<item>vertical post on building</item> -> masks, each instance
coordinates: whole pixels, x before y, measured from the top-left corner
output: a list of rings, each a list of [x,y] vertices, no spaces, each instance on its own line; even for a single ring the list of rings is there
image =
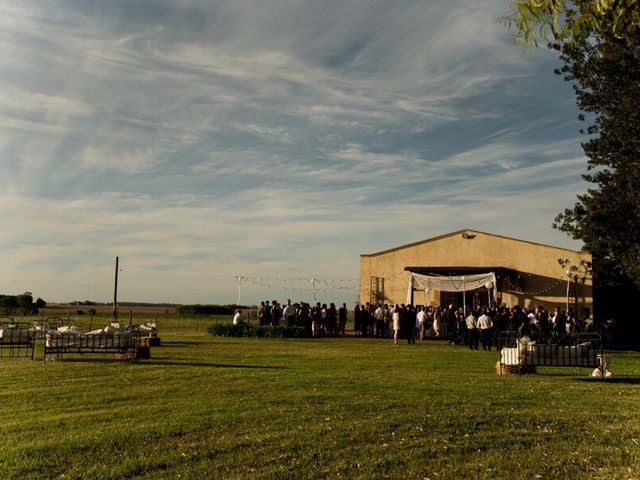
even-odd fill
[[[575,309],[574,314],[577,318],[579,315],[578,308],[579,310],[579,302],[578,281],[578,277],[577,273],[574,277],[574,307]]]
[[[414,303],[414,295],[415,289],[413,287],[413,282],[412,284],[410,298],[410,303],[413,307]]]

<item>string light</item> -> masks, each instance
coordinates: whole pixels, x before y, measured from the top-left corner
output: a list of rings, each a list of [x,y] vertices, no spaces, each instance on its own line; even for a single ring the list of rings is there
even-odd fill
[[[359,284],[359,279],[329,279],[307,278],[294,278],[238,276],[239,282],[245,283],[264,288],[300,292],[326,292],[342,290],[359,292],[359,286],[353,284]],[[311,286],[300,286],[299,283],[308,284],[311,282]]]
[[[342,291],[359,292],[360,288],[360,278],[345,278],[335,279],[325,278],[293,277],[288,278],[280,277],[267,277],[237,276],[239,283],[243,283],[274,290],[298,292],[323,292]],[[521,294],[536,296],[548,293],[567,281],[563,279],[559,279],[541,289],[535,290],[525,290],[510,278],[506,276],[500,279],[505,282],[510,290],[515,291]],[[408,272],[404,272],[401,276],[397,274],[389,276],[381,277],[387,282],[398,280],[406,280]],[[526,276],[531,277],[531,274],[525,274]]]
[[[526,291],[519,286],[513,283],[510,278],[506,277],[502,279],[507,283],[511,290],[516,291],[519,293],[526,295],[531,295],[535,296],[550,292],[557,287],[564,284],[566,280],[559,279],[543,288],[539,290],[535,290]]]

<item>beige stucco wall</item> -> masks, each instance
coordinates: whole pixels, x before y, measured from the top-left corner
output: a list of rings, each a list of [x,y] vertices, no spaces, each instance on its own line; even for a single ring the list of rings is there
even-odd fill
[[[519,272],[520,278],[515,282],[502,282],[503,287],[500,293],[503,302],[509,305],[519,304],[526,307],[542,304],[548,307],[566,305],[567,276],[557,259],[569,259],[572,265],[580,265],[581,260],[591,261],[590,254],[468,230],[469,238],[464,238],[460,232],[379,253],[361,255],[360,288],[360,301],[365,304],[370,298],[370,276],[383,277],[385,281],[385,301],[392,303],[406,303],[409,273],[405,271],[405,267],[502,267]],[[591,280],[587,279],[584,286],[578,285],[580,307],[585,296],[584,306],[593,308]],[[439,292],[428,293],[415,291],[414,304],[439,304]]]

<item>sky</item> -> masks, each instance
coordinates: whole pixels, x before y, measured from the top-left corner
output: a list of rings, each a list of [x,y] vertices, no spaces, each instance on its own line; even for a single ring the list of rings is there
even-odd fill
[[[310,300],[310,279],[318,279],[318,301],[355,300],[360,256],[466,228],[574,249],[582,246],[551,227],[554,217],[587,188],[575,100],[570,85],[552,72],[560,65],[553,51],[521,47],[498,18],[509,13],[508,0],[81,0],[0,0],[0,219],[0,294],[29,292],[50,302],[85,300],[107,301],[112,298],[115,256],[120,258],[118,298],[130,301],[193,303],[235,303],[240,275],[241,304],[268,299]]]

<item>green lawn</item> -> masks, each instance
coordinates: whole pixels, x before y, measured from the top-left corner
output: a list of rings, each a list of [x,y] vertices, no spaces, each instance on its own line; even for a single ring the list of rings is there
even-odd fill
[[[640,478],[640,353],[612,352],[614,378],[606,382],[595,381],[571,368],[543,368],[538,375],[498,377],[494,371],[498,353],[472,352],[460,347],[432,343],[394,346],[391,342],[353,338],[305,340],[211,338],[204,325],[188,329],[169,324],[162,334],[163,346],[152,349],[152,359],[135,364],[116,362],[111,355],[76,357],[46,364],[28,359],[0,359],[0,478],[311,478],[523,478],[604,478],[609,479]]]

